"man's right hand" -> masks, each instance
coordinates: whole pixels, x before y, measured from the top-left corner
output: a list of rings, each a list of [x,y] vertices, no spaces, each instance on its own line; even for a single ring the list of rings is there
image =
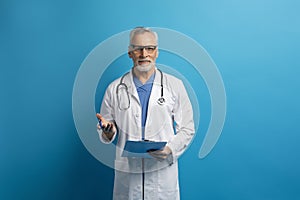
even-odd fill
[[[114,124],[114,123],[107,121],[101,114],[97,113],[96,116],[98,119],[99,121],[99,125],[98,123],[97,127],[99,130],[102,129],[104,136],[109,140],[111,140],[113,136],[116,132],[116,128]],[[101,127],[100,125],[101,123]]]

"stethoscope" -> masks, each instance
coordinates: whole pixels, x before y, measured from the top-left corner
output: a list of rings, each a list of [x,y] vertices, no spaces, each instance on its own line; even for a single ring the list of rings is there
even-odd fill
[[[116,91],[117,96],[118,106],[120,110],[125,110],[129,109],[130,105],[130,99],[128,90],[128,86],[123,82],[124,77],[130,73],[131,72],[128,72],[126,73],[121,77],[120,82],[117,86]],[[127,107],[123,108],[120,107],[119,89],[119,88],[122,86],[125,88],[128,100],[128,102],[129,102]],[[165,102],[165,98],[163,96],[163,74],[161,70],[160,69],[156,69],[160,72],[161,78],[161,96],[158,98],[157,102],[159,105],[163,105]]]

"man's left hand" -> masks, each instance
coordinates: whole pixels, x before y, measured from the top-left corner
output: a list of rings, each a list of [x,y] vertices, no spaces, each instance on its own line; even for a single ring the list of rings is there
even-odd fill
[[[171,149],[167,146],[166,146],[161,150],[149,151],[148,153],[153,157],[160,161],[162,161],[166,159],[167,159],[168,155],[172,154],[172,153]]]

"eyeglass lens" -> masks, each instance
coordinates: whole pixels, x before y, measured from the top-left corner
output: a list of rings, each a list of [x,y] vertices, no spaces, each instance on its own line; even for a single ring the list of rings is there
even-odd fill
[[[143,51],[145,49],[148,53],[152,53],[156,50],[157,46],[133,46],[133,51],[137,53],[139,53]]]

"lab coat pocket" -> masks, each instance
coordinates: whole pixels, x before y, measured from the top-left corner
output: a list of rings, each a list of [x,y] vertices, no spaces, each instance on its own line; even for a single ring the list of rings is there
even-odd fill
[[[164,191],[173,191],[178,189],[178,171],[177,164],[172,164],[174,165],[170,165],[159,170],[158,176],[159,176],[158,180],[162,181],[160,182],[159,183],[159,188],[161,188],[163,192]]]
[[[173,165],[163,168],[164,169],[159,170],[158,177],[158,186],[159,190],[158,191],[160,199],[178,199],[179,193],[178,174],[178,169],[177,164],[173,164]]]
[[[164,96],[166,102],[161,105],[157,103],[149,104],[147,120],[146,127],[147,133],[147,137],[154,140],[161,139],[162,134],[163,134],[170,131],[169,129],[173,126],[172,121],[172,114],[173,108],[175,104],[174,98],[173,98],[169,95]]]
[[[165,100],[164,104],[160,105],[162,109],[164,109],[169,112],[172,112],[174,108],[176,101],[176,97],[174,96],[170,93],[166,93],[164,97],[165,99]]]

